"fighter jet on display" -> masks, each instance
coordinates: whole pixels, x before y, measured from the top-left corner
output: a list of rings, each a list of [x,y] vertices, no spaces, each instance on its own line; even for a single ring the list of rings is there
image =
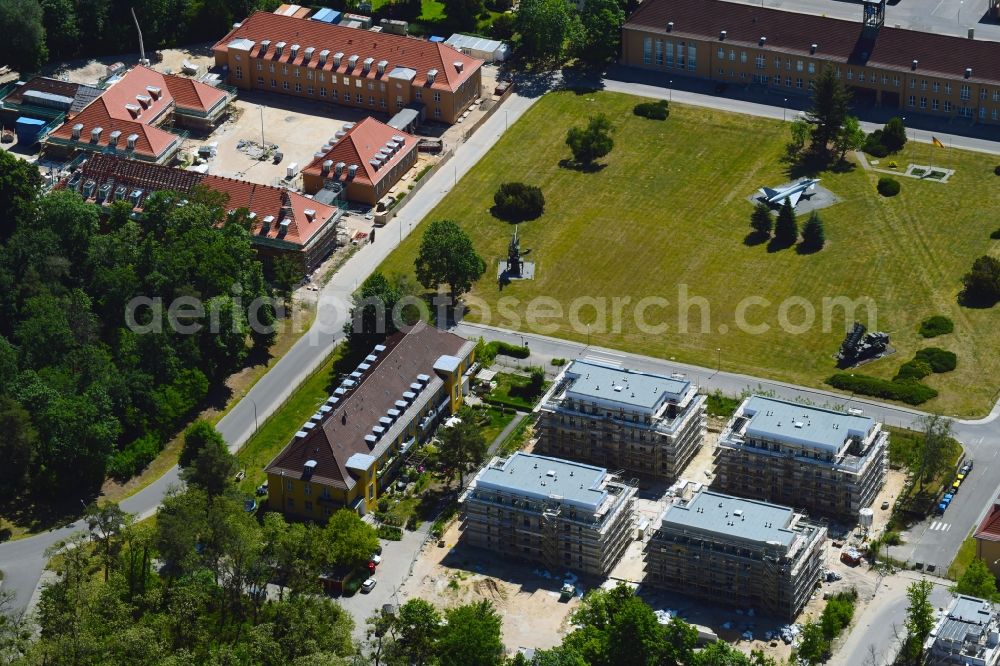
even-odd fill
[[[776,190],[766,187],[760,188],[761,198],[766,204],[773,206],[778,206],[782,205],[785,199],[790,199],[791,206],[795,207],[803,195],[807,192],[814,190],[816,184],[821,179],[811,179],[805,178],[796,183]]]

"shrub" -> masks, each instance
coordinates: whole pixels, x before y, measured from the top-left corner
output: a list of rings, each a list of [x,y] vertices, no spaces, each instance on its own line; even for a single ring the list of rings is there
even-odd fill
[[[490,345],[495,345],[495,355],[504,355],[522,359],[528,358],[530,351],[527,346],[520,346],[500,341],[495,341]]]
[[[554,358],[550,361],[553,366],[564,366],[567,362],[565,358]]]
[[[926,361],[914,359],[903,364],[899,369],[893,381],[909,379],[918,380],[927,376],[934,371]]]
[[[825,244],[825,234],[822,221],[817,213],[813,211],[804,226],[802,232],[802,247],[807,251],[817,251],[823,248]]]
[[[1000,300],[1000,260],[987,254],[978,258],[973,262],[972,269],[962,279],[964,289],[960,296],[960,302],[967,305],[978,305],[990,307]]]
[[[706,395],[706,410],[708,414],[712,416],[728,418],[734,414],[742,399],[723,395],[721,391],[717,389],[713,393]]]
[[[932,388],[924,385],[913,379],[906,379],[894,381],[863,375],[844,373],[836,373],[827,380],[828,384],[839,389],[869,396],[900,401],[912,405],[918,405],[937,396],[938,392]]]
[[[383,496],[379,498],[377,505],[379,512],[384,513],[388,511],[390,502],[388,497]]]
[[[898,167],[898,165],[896,161],[889,161],[887,167],[888,165],[888,168],[894,169]]]
[[[544,197],[539,187],[517,182],[501,184],[494,196],[495,212],[500,218],[512,221],[532,220],[538,218],[544,210]]]
[[[638,104],[634,107],[633,112],[635,115],[655,120],[666,120],[669,114],[668,102],[664,100],[653,102],[646,102]]]
[[[416,515],[411,515],[407,520],[406,525],[406,529],[411,531],[415,531],[420,528],[421,522]]]
[[[513,0],[490,0],[485,4],[489,9],[498,13],[502,13],[512,8],[513,4]]]
[[[863,147],[863,151],[876,158],[885,158],[890,152],[888,148],[880,143],[881,134],[879,129],[868,137]],[[877,133],[879,135],[879,139],[874,138]]]
[[[147,434],[142,437],[131,442],[123,449],[109,457],[106,468],[107,475],[119,481],[127,480],[142,471],[157,456],[161,449],[161,443],[159,437],[155,434]]]
[[[1000,229],[998,229],[991,233],[990,238],[996,240],[1000,240]]]
[[[995,175],[1000,176],[1000,165],[997,165],[994,169],[994,171]]]
[[[880,177],[877,185],[877,189],[880,194],[885,197],[889,197],[896,196],[900,190],[900,186],[899,182],[892,178],[888,177]]]
[[[920,361],[924,362],[936,373],[940,373],[953,371],[957,366],[957,356],[952,352],[935,347],[930,347],[919,350],[915,355],[915,361]]]
[[[920,325],[919,332],[924,338],[931,338],[950,333],[954,331],[954,324],[948,317],[940,315],[936,315],[923,320]]]
[[[414,182],[419,182],[433,167],[433,165],[427,165],[421,169],[414,178]]]
[[[398,527],[386,525],[380,525],[377,529],[377,536],[380,538],[392,541],[400,541],[402,538],[402,530]]]
[[[886,124],[883,129],[880,143],[890,152],[896,152],[902,149],[907,142],[906,129],[900,117],[892,117]]]

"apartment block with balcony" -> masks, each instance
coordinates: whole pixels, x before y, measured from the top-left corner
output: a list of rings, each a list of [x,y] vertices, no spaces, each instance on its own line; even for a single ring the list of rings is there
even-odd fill
[[[589,361],[577,360],[568,366],[542,404],[539,425],[540,438],[536,450],[540,453],[582,461],[616,470],[623,470],[641,479],[675,479],[693,458],[703,441],[705,429],[705,399],[691,382],[681,377],[668,377],[609,366]]]
[[[461,499],[463,510],[463,538],[468,544],[510,557],[538,563],[555,570],[569,569],[595,576],[606,576],[622,557],[632,537],[635,484],[623,481],[603,468],[555,458],[518,452],[507,458],[495,458],[478,473]]]
[[[969,596],[961,595],[955,598],[939,619],[925,643],[926,665],[931,666],[997,666],[1000,662],[1000,617],[989,601]]]
[[[827,529],[787,507],[734,497],[703,489],[680,498],[665,511],[646,548],[645,584],[723,604],[749,608],[790,621],[795,618],[810,598],[822,570]]]
[[[269,509],[300,518],[324,521],[337,509],[348,507],[363,515],[374,508],[380,495],[390,486],[407,455],[418,442],[426,441],[442,418],[457,411],[464,402],[474,357],[474,342],[418,321],[413,327],[389,337],[384,344],[376,345],[351,374],[347,376],[279,454],[266,466]]]
[[[791,506],[816,514],[852,522],[857,520],[859,511],[872,503],[885,482],[887,471],[888,434],[877,421],[868,417],[755,395],[744,400],[720,436],[715,452],[716,478],[712,486],[724,492]]]

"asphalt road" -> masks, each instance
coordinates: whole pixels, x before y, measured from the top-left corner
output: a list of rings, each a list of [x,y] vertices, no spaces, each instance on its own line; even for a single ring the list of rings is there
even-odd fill
[[[380,230],[375,243],[361,248],[320,292],[317,317],[313,326],[216,426],[235,451],[253,433],[254,423],[264,421],[323,360],[342,337],[341,328],[351,293],[442,199],[501,136],[544,92],[559,81],[559,75],[520,84],[518,90],[468,141],[459,146],[449,163],[437,171],[388,226]],[[1000,404],[987,419],[977,422],[956,422],[956,435],[966,444],[977,463],[976,471],[949,515],[955,526],[942,534],[928,528],[915,545],[915,552],[922,557],[923,549],[943,563],[950,560],[965,534],[999,490],[990,482],[988,473],[1000,450]],[[629,367],[660,372],[685,372],[707,389],[733,393],[761,387],[787,397],[802,395],[817,403],[844,404],[843,396],[737,374],[721,372],[531,335],[533,353],[540,356],[572,358],[578,355],[592,355],[609,360],[627,360]],[[77,523],[26,539],[0,544],[0,569],[5,573],[4,588],[15,593],[15,605],[23,608],[31,597],[44,567],[46,549],[81,528]],[[646,83],[608,79],[602,85],[608,90],[658,98],[763,117],[779,118],[790,113],[782,106],[713,96],[692,90],[672,90]],[[153,513],[169,487],[178,481],[176,467],[148,487],[122,502],[122,508],[143,518]],[[854,399],[870,415],[894,425],[912,426],[920,415],[918,411]],[[938,138],[957,147],[1000,154],[1000,143],[935,131]],[[475,331],[462,324],[458,330],[517,341],[518,333]],[[929,142],[929,136],[916,138]]]
[[[886,578],[878,588],[875,597],[855,621],[841,644],[836,647],[834,654],[828,663],[832,666],[888,666],[897,652],[906,633],[905,623],[908,604],[906,589],[910,583],[923,577],[911,572],[901,572],[893,576]],[[929,599],[937,610],[947,607],[952,598],[946,582],[933,578],[927,578],[935,584]]]

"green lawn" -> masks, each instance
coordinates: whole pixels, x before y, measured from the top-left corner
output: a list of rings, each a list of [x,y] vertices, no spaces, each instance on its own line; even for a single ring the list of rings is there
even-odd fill
[[[298,429],[313,415],[329,396],[329,387],[331,371],[342,351],[342,346],[338,346],[322,366],[293,392],[285,404],[276,411],[272,415],[244,445],[236,455],[242,465],[246,470],[246,476],[239,486],[247,495],[253,495],[254,489],[266,479],[264,468],[279,451],[287,444]]]
[[[985,413],[997,389],[1000,372],[1000,309],[974,310],[957,306],[960,279],[976,257],[989,252],[1000,256],[1000,243],[988,239],[1000,210],[1000,191],[992,157],[916,144],[893,158],[902,167],[911,162],[956,168],[957,173],[948,184],[903,178],[901,195],[886,200],[875,193],[876,172],[822,173],[821,178],[842,201],[822,211],[828,246],[818,254],[800,256],[793,248],[770,254],[765,245],[745,246],[751,204],[746,200],[757,188],[790,180],[781,156],[789,134],[784,123],[674,104],[667,122],[646,120],[631,113],[639,98],[619,94],[558,92],[545,95],[500,141],[425,220],[452,218],[468,231],[489,268],[472,293],[470,320],[535,331],[585,342],[715,367],[721,356],[722,369],[820,387],[834,371],[834,357],[846,328],[843,308],[834,308],[823,327],[824,298],[871,298],[876,305],[877,327],[890,333],[897,354],[865,366],[862,372],[888,378],[926,342],[917,332],[921,319],[940,313],[955,321],[955,332],[935,339],[935,344],[958,353],[959,369],[923,380],[942,394],[921,407],[967,417]],[[513,228],[489,215],[493,194],[501,182],[514,180],[540,185],[546,197],[546,212],[540,219],[520,225],[521,245],[536,264],[536,278],[497,289],[495,267],[505,252]],[[559,166],[570,154],[564,143],[567,128],[603,111],[614,121],[616,146],[598,172],[588,173]],[[542,327],[526,325],[527,302],[542,295],[557,300],[564,316],[542,320]],[[384,263],[381,270],[411,272],[421,233],[414,233]],[[670,305],[648,309],[647,322],[669,326],[665,333],[639,330],[632,309],[644,297],[665,297]],[[803,305],[792,302],[786,313],[778,306],[791,297],[803,298],[815,312],[816,323],[800,334],[781,330],[779,312],[794,324],[803,322]],[[765,335],[742,332],[736,324],[737,306],[748,297],[765,297],[770,304],[748,308],[746,321],[771,327]],[[618,326],[614,323],[615,297],[631,299]],[[593,305],[573,300],[589,296],[604,304],[606,314],[597,317]],[[708,326],[702,327],[705,310],[692,299],[707,301]],[[692,305],[680,308],[682,287]]]
[[[488,407],[487,409],[481,410],[476,410],[477,415],[482,415],[482,420],[478,423],[483,423],[487,419],[489,420],[480,426],[480,430],[485,440],[488,444],[492,442],[514,418],[514,414],[511,410],[504,411],[496,407]]]
[[[955,558],[949,567],[947,572],[947,576],[950,580],[957,581],[964,573],[976,556],[976,542],[971,533],[963,542]]]

